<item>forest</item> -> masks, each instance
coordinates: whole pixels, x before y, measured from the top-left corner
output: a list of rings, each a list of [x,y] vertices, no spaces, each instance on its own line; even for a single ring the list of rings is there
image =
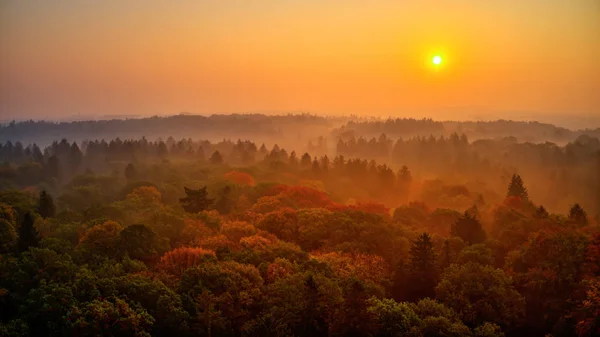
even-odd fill
[[[471,336],[475,337],[528,336],[600,336],[600,130],[570,130],[546,124],[504,121],[486,122],[442,122],[410,119],[378,120],[308,116],[216,115],[66,123],[14,122],[0,126],[0,336]]]

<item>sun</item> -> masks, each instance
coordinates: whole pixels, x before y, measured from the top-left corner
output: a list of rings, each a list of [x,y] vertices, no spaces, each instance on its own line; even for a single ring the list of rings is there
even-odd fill
[[[442,57],[438,55],[435,55],[432,59],[432,63],[435,65],[440,65],[442,62]]]

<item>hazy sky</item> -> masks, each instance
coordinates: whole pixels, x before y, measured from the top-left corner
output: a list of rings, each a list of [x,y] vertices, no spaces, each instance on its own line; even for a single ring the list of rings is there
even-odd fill
[[[425,112],[435,118],[466,118],[455,113],[468,111],[475,115],[503,111],[533,114],[541,117],[559,114],[600,116],[600,0],[516,0],[494,1],[470,0],[368,0],[198,0],[194,1],[106,0],[0,0],[0,118],[49,118],[75,115],[204,113],[262,111],[305,111],[333,114],[417,115]],[[444,61],[437,71],[431,64],[431,56],[441,54]]]

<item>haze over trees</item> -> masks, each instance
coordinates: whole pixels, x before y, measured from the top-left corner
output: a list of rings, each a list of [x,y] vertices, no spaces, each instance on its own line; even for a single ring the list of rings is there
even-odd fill
[[[537,123],[493,122],[440,122],[414,119],[381,121],[310,116],[217,115],[208,117],[184,116],[138,120],[67,123],[29,122],[8,124],[0,130],[0,336],[515,336],[594,336],[600,334],[600,142],[593,131],[571,131]],[[523,142],[527,134],[540,142]]]

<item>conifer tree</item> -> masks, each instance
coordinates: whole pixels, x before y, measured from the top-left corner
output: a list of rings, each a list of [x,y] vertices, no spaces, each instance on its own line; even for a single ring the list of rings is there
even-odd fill
[[[205,186],[197,190],[189,189],[185,187],[184,188],[187,197],[180,199],[180,203],[186,212],[193,213],[197,213],[206,210],[215,200],[208,198],[207,187]]]
[[[223,163],[223,158],[219,151],[216,151],[211,155],[210,160],[211,164],[215,165],[219,165]]]
[[[549,214],[543,205],[540,205],[536,210],[535,214],[535,218],[538,219],[544,219],[548,217],[549,215]]]
[[[25,215],[18,232],[19,232],[19,236],[17,246],[19,253],[26,251],[30,247],[34,247],[38,246],[40,238],[39,239],[39,234],[34,224],[34,219],[30,212],[27,212]]]
[[[129,163],[126,168],[124,172],[125,176],[128,181],[132,181],[137,179],[138,177],[138,172],[134,165],[131,163]]]
[[[452,225],[451,230],[451,235],[459,237],[464,241],[469,244],[475,244],[483,242],[486,238],[486,234],[481,223],[468,211]]]
[[[528,194],[527,190],[524,186],[523,179],[519,176],[521,175],[513,174],[511,181],[508,188],[507,197],[519,197],[523,199],[524,200],[528,200]]]
[[[436,253],[435,254],[431,237],[428,233],[423,233],[414,241],[410,249],[409,274],[409,283],[407,284],[409,291],[407,299],[414,301],[422,298],[434,296],[434,289],[437,282]]]
[[[577,203],[578,204],[573,205],[570,210],[569,213],[569,219],[577,224],[584,225],[588,224],[587,214],[581,206]]]
[[[52,196],[49,194],[44,190],[41,190],[39,198],[38,213],[45,219],[49,217],[54,217],[56,212],[56,209]]]

